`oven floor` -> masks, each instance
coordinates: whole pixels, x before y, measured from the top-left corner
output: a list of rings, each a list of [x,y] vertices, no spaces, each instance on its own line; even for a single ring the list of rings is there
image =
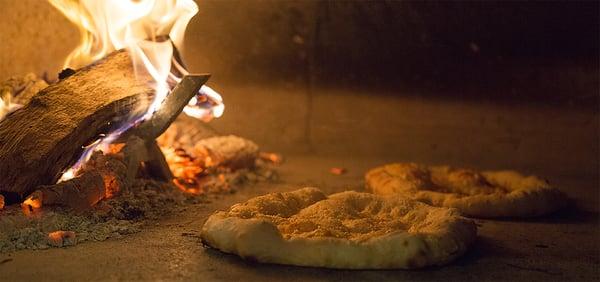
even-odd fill
[[[329,193],[347,189],[362,190],[364,170],[391,160],[383,159],[356,159],[307,155],[289,155],[279,169],[281,180],[277,183],[260,183],[255,186],[245,185],[234,194],[211,196],[209,202],[190,206],[184,211],[164,219],[139,233],[117,240],[86,243],[69,248],[37,251],[24,251],[0,255],[0,280],[18,281],[35,280],[73,280],[78,281],[101,280],[150,280],[253,281],[320,281],[343,280],[354,281],[411,280],[452,280],[459,281],[502,280],[506,281],[561,280],[600,280],[600,235],[598,209],[585,207],[598,207],[597,179],[563,175],[549,178],[560,187],[578,187],[573,190],[564,189],[577,203],[575,207],[545,217],[526,220],[477,220],[479,226],[479,239],[466,255],[447,266],[415,271],[347,271],[262,264],[251,262],[207,248],[200,243],[199,233],[203,223],[212,211],[226,208],[232,204],[267,192],[291,190],[306,186],[317,186]],[[338,176],[329,173],[330,167],[343,167],[349,170],[346,174]]]

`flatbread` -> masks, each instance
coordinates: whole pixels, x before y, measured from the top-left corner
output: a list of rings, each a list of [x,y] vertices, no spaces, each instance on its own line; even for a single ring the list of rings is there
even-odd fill
[[[500,217],[527,217],[543,215],[554,211],[564,206],[567,202],[566,196],[557,189],[550,186],[546,181],[534,176],[526,176],[514,171],[492,171],[478,172],[473,170],[443,166],[428,166],[411,163],[396,163],[374,168],[365,175],[367,189],[376,194],[384,195],[399,194],[434,206],[456,208],[467,216],[487,218]]]
[[[266,263],[287,264],[291,265],[349,269],[389,269],[400,268],[407,269],[446,264],[465,252],[476,237],[476,227],[472,220],[460,216],[458,210],[434,207],[396,195],[385,196],[349,191],[326,196],[317,188],[305,188],[291,192],[266,194],[233,206],[227,211],[219,211],[210,216],[203,227],[201,235],[205,243],[224,252],[236,254],[244,258]]]

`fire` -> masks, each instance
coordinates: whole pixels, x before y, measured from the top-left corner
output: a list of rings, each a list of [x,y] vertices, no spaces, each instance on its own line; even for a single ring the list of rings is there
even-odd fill
[[[199,156],[192,156],[182,149],[175,149],[170,147],[168,148],[161,148],[161,149],[174,176],[173,182],[181,191],[192,194],[201,194],[203,191],[201,183],[199,181],[199,177],[209,169],[215,166],[208,152],[197,152]]]
[[[259,154],[259,158],[260,158],[263,160],[270,162],[274,164],[280,164],[283,162],[283,158],[281,155],[274,153],[264,152],[260,152]]]
[[[0,89],[0,121],[7,115],[17,109],[21,107],[21,105],[15,103],[11,103],[12,97],[11,91],[4,89]]]
[[[193,0],[48,0],[78,27],[81,35],[81,43],[66,59],[64,66],[70,68],[79,68],[102,58],[112,51],[125,48],[131,56],[136,73],[143,71],[151,75],[154,81],[155,97],[147,111],[142,116],[132,117],[131,121],[84,148],[84,153],[73,167],[64,172],[59,182],[73,178],[84,163],[89,159],[92,152],[98,150],[108,152],[110,144],[116,140],[120,134],[152,116],[161,106],[164,99],[170,92],[171,86],[180,81],[182,76],[189,73],[177,59],[176,52],[182,50],[185,30],[191,18],[198,12],[198,7]],[[203,86],[196,97],[192,99],[184,111],[187,115],[206,121],[222,115],[224,108],[221,97],[218,93],[207,86]]]

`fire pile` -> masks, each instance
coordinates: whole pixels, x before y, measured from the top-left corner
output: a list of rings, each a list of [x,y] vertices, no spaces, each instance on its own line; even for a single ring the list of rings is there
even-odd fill
[[[231,191],[231,185],[248,178],[271,179],[275,175],[269,170],[256,165],[262,155],[255,143],[236,136],[221,136],[203,123],[220,116],[225,108],[220,95],[205,85],[210,75],[191,75],[186,70],[180,56],[185,27],[198,8],[192,0],[159,1],[83,0],[49,0],[81,29],[82,43],[67,59],[58,81],[52,82],[29,75],[23,78],[13,78],[2,84],[0,100],[0,209],[7,203],[20,201],[24,214],[50,222],[48,215],[70,218],[61,212],[63,208],[82,214],[88,224],[104,224],[114,219],[122,220],[139,219],[139,214],[150,214],[157,201],[180,202],[188,195],[197,195],[213,191]],[[34,230],[30,234],[46,234],[51,245],[57,242],[71,242],[76,233],[85,233],[87,229],[80,224],[70,230],[50,230],[73,223],[71,218],[49,229],[34,223],[8,224],[20,220],[13,209],[8,209],[0,217],[1,230],[11,232],[0,234],[0,250],[24,248],[11,243],[23,238],[22,230]],[[56,211],[43,210],[48,206],[58,206]],[[269,160],[281,159],[272,154],[267,154]],[[152,184],[155,179],[164,184]]]
[[[227,136],[217,136],[203,139],[193,143],[193,147],[188,149],[177,141],[169,145],[166,141],[161,147],[171,170],[174,176],[173,183],[184,192],[195,194],[202,194],[215,185],[209,185],[211,175],[218,175],[219,182],[226,183],[225,178],[226,173],[240,169],[247,168],[253,168],[258,156],[258,146],[252,142],[236,136],[231,135]],[[168,134],[166,136],[160,139],[169,139]],[[229,188],[225,185],[224,190]]]

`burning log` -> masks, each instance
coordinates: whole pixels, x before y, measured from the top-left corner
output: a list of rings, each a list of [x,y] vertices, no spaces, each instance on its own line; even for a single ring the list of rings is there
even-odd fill
[[[52,205],[66,206],[78,211],[82,211],[90,208],[104,198],[112,198],[121,191],[129,188],[137,174],[142,162],[146,163],[146,168],[152,176],[169,181],[172,177],[163,155],[158,151],[156,155],[158,148],[155,142],[148,143],[133,135],[126,144],[117,144],[111,145],[111,152],[107,154],[97,151],[93,153],[91,157],[73,178],[57,184],[41,186],[26,199],[21,206],[27,215],[43,206]],[[164,165],[160,162],[160,158],[164,161]]]
[[[160,148],[156,142],[152,141],[153,142],[146,143],[146,147],[148,154],[148,161],[145,161],[145,166],[148,173],[158,179],[165,181],[169,181],[173,179],[173,175],[165,158]]]
[[[148,103],[148,99],[154,92],[147,82],[136,77],[129,55],[124,51],[117,51],[103,59],[44,89],[32,98],[28,105],[12,114],[0,123],[0,192],[17,194],[22,197],[33,191],[37,186],[56,182],[63,172],[82,151],[82,146],[94,140],[101,134],[109,130],[112,124],[119,123],[137,109]]]
[[[89,171],[76,178],[53,185],[41,186],[24,201],[21,206],[26,215],[42,207],[42,205],[55,205],[66,206],[78,211],[83,211],[93,206],[105,196],[105,183],[102,175],[96,171]]]
[[[90,208],[104,198],[110,198],[116,195],[123,189],[127,188],[133,179],[128,179],[128,168],[122,158],[119,154],[106,154],[99,151],[93,153],[90,159],[74,178],[52,185],[39,186],[22,204],[23,211],[28,214],[44,206],[51,205],[56,205],[69,207],[77,211],[82,211]]]
[[[154,113],[150,119],[125,133],[121,138],[121,140],[129,136],[134,135],[148,141],[150,140],[154,140],[160,136],[179,115],[192,98],[196,95],[204,83],[209,79],[210,75],[206,74],[204,75],[188,75],[183,77],[173,90],[165,99],[158,110]]]
[[[100,151],[95,151],[89,161],[85,164],[80,173],[83,175],[90,173],[99,173],[103,180],[104,194],[102,195],[106,198],[111,198],[118,194],[121,190],[127,188],[134,178],[128,179],[128,168],[122,158],[123,157],[116,154],[105,154]]]

